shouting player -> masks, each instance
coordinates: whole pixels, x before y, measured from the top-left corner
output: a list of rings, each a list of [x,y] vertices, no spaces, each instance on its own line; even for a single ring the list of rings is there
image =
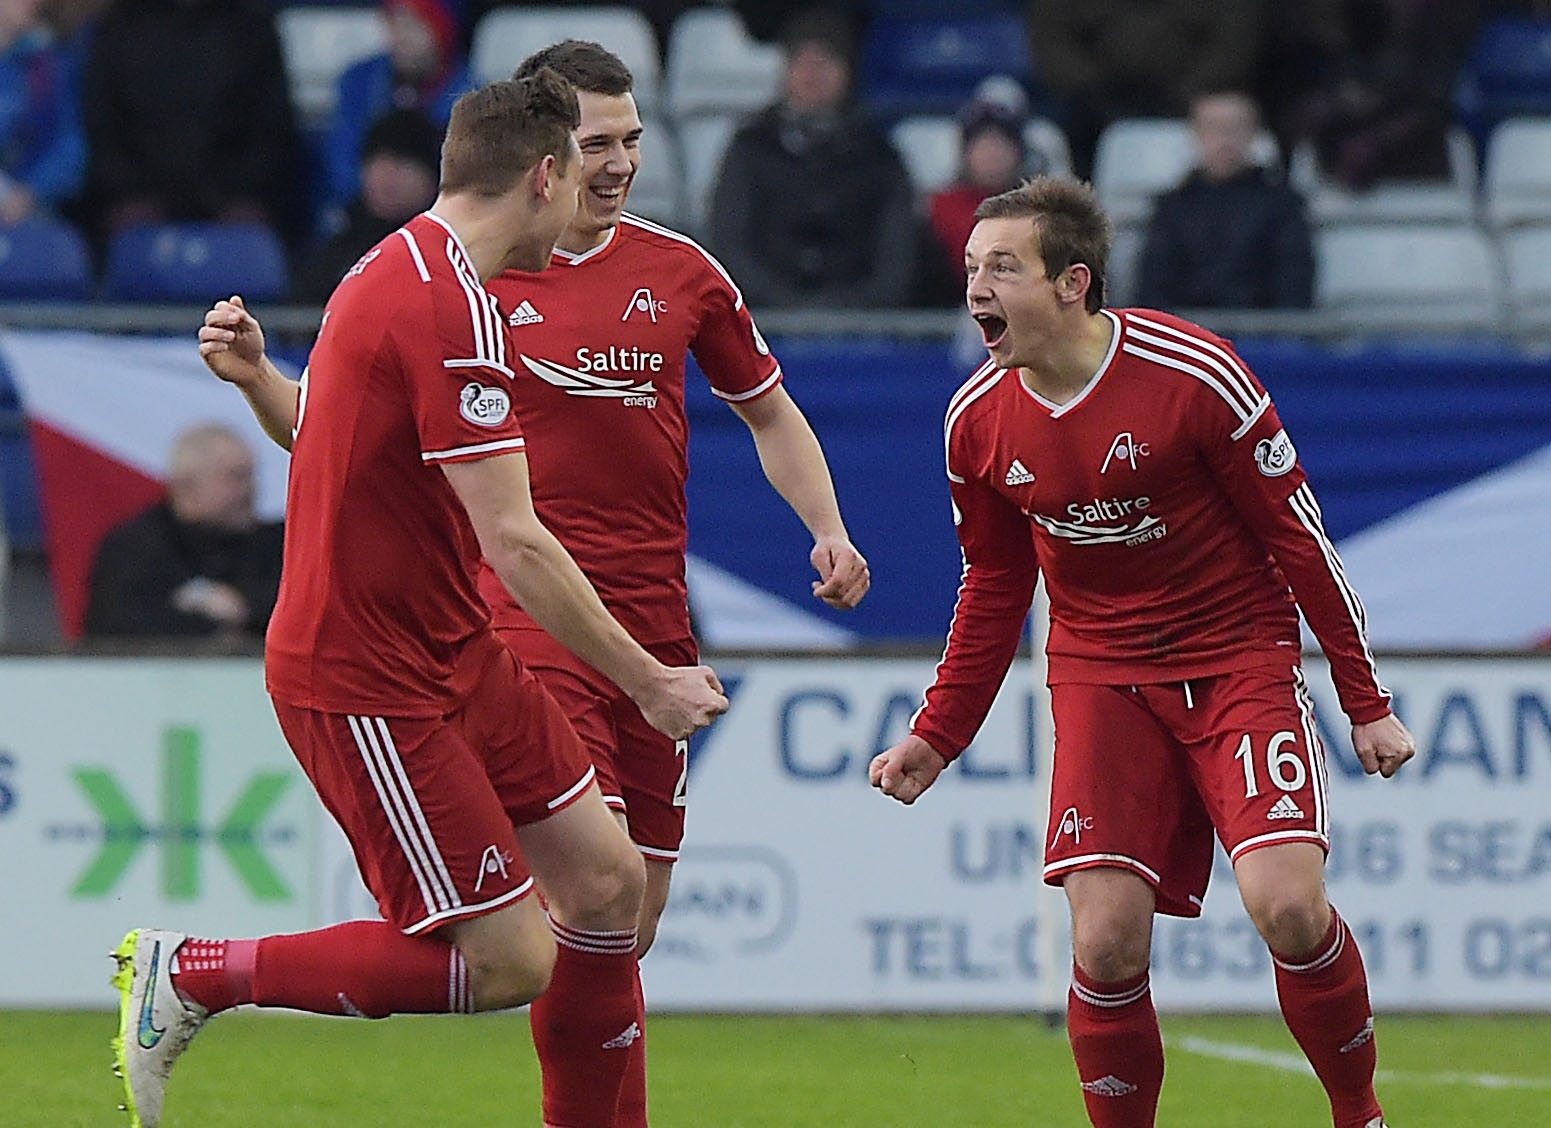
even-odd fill
[[[1101,307],[1110,225],[1088,187],[1069,180],[1043,177],[983,202],[965,252],[968,302],[991,357],[952,398],[946,418],[947,471],[966,568],[945,656],[907,737],[872,761],[871,782],[901,802],[913,803],[975,735],[1013,658],[1041,569],[1051,602],[1047,665],[1057,737],[1044,880],[1063,885],[1071,909],[1074,962],[1067,1028],[1090,1120],[1099,1128],[1151,1128],[1165,1067],[1148,974],[1153,913],[1198,916],[1212,865],[1214,830],[1231,858],[1243,902],[1272,955],[1282,1014],[1329,1095],[1336,1128],[1384,1128],[1372,1081],[1376,1062],[1366,976],[1355,938],[1325,898],[1323,871],[1329,843],[1326,767],[1300,662],[1299,608],[1324,648],[1362,767],[1389,778],[1415,751],[1375,674],[1361,604],[1322,525],[1319,507],[1267,393],[1228,343],[1192,323],[1152,310]]]
[[[572,132],[580,119],[573,87],[550,70],[520,80],[495,83],[458,100],[443,151],[441,191],[434,205],[360,259],[331,296],[299,395],[290,388],[293,447],[281,592],[266,639],[266,680],[283,733],[322,800],[342,827],[385,920],[352,922],[306,934],[211,942],[151,928],[131,931],[118,950],[121,1009],[116,1047],[133,1125],[157,1125],[168,1071],[208,1016],[244,1003],[350,1015],[484,1010],[524,1004],[549,988],[592,1044],[631,1038],[638,1004],[635,926],[645,874],[640,858],[603,803],[589,758],[559,707],[494,634],[476,582],[481,555],[544,627],[623,687],[669,738],[684,738],[727,707],[708,667],[668,668],[641,648],[608,613],[571,558],[533,514],[502,315],[482,282],[507,264],[541,268],[576,209],[582,162]],[[241,384],[265,361],[256,323],[201,339],[201,353],[216,373]],[[608,1118],[551,1120],[568,1128],[606,1128]],[[549,917],[533,896],[533,873],[542,880]]]
[[[594,583],[605,605],[650,653],[673,665],[696,661],[685,583],[687,445],[685,366],[691,351],[713,387],[749,427],[765,474],[812,534],[813,595],[835,608],[853,608],[869,590],[870,571],[846,533],[822,448],[782,381],[782,373],[726,271],[692,239],[623,212],[641,157],[642,124],[632,95],[633,75],[618,57],[595,43],[569,40],[545,49],[520,64],[519,78],[551,67],[576,86],[581,107],[582,201],[545,271],[529,266],[504,272],[488,284],[507,315],[512,354],[509,389],[530,444],[526,450],[534,508]],[[593,757],[605,800],[619,815],[645,859],[646,891],[638,927],[640,953],[651,946],[684,831],[688,744],[660,734],[605,671],[577,657],[513,598],[490,568],[480,585],[502,637],[558,700]],[[607,1079],[626,1073],[614,1125],[641,1128],[647,1124],[644,1008],[639,1039],[601,1051],[573,1032],[569,1012],[551,990],[532,1009],[533,1030],[544,1078],[546,1120],[552,1124],[597,1123],[612,1095]],[[240,385],[272,438],[288,446],[297,388],[268,363]],[[202,334],[220,336],[253,319],[232,303],[217,303]]]

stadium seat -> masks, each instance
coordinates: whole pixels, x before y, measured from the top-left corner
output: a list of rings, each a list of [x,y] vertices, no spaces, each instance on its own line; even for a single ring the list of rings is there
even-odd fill
[[[645,16],[633,8],[614,5],[584,5],[576,6],[499,7],[481,16],[473,31],[470,54],[471,68],[478,84],[508,77],[529,54],[568,37],[596,42],[618,55],[634,74],[634,96],[643,117],[660,113],[661,66],[655,31]]]
[[[700,116],[680,123],[678,131],[683,162],[686,204],[687,208],[686,221],[692,233],[702,234],[706,231],[711,203],[724,154],[742,119],[738,115],[725,114]]]
[[[641,145],[644,159],[631,187],[626,208],[631,212],[673,228],[683,225],[686,217],[682,164],[674,131],[662,120],[645,121],[645,130]]]
[[[1055,122],[1043,116],[1033,116],[1026,123],[1024,129],[1024,139],[1033,167],[1042,167],[1046,173],[1061,175],[1072,175],[1072,165],[1069,142],[1064,130]]]
[[[1474,133],[1479,143],[1484,141],[1498,122],[1513,116],[1551,115],[1551,19],[1501,18],[1487,21],[1480,28],[1456,80],[1455,105],[1458,118]]]
[[[1019,14],[987,14],[929,18],[875,18],[866,32],[862,48],[858,87],[862,105],[872,117],[888,122],[911,114],[952,113],[973,97],[978,82],[993,74],[1007,74],[1026,87],[1032,82],[1033,66],[1024,22]]]
[[[953,117],[944,115],[915,115],[898,120],[889,130],[889,138],[902,160],[918,195],[928,195],[948,186],[957,178],[960,164],[960,130]]]
[[[1520,227],[1506,232],[1501,236],[1506,279],[1508,308],[1514,327],[1523,330],[1534,330],[1544,339],[1551,336],[1551,221],[1541,225]]]
[[[1106,272],[1105,304],[1114,307],[1130,306],[1136,301],[1142,251],[1145,245],[1146,233],[1144,225],[1133,223],[1115,226]]]
[[[34,216],[15,225],[0,225],[0,300],[81,300],[92,296],[94,284],[88,247],[80,234],[66,222],[40,216]]]
[[[1341,187],[1321,171],[1311,145],[1306,142],[1294,149],[1289,161],[1289,183],[1306,196],[1310,219],[1315,225],[1429,222],[1451,223],[1470,222],[1476,215],[1478,178],[1475,147],[1468,132],[1459,126],[1449,130],[1448,145],[1451,174],[1449,180],[1384,180],[1359,193]]]
[[[293,103],[303,129],[318,129],[326,125],[336,106],[336,82],[345,69],[360,60],[380,53],[386,48],[386,29],[378,7],[328,6],[289,6],[279,9],[276,20]]]
[[[119,301],[208,302],[237,292],[250,301],[277,300],[284,297],[288,286],[285,253],[279,238],[267,227],[260,224],[172,223],[130,227],[111,240],[108,250],[102,297]]]
[[[726,113],[754,111],[773,101],[780,88],[783,58],[779,46],[756,42],[749,35],[739,15],[730,8],[702,7],[684,11],[673,21],[668,38],[666,76],[667,111],[678,121],[702,113]]]
[[[1457,332],[1494,325],[1503,314],[1503,287],[1499,259],[1489,238],[1473,224],[1395,224],[1350,224],[1316,230],[1316,308],[1342,317],[1365,329],[1396,330],[1420,334]]]
[[[1500,229],[1520,224],[1551,222],[1551,116],[1510,118],[1493,129],[1488,145],[1483,188],[1483,217],[1489,226]]]
[[[1180,118],[1123,118],[1109,124],[1100,134],[1095,152],[1093,175],[1093,187],[1117,227],[1145,222],[1155,196],[1176,186],[1191,169],[1195,160],[1195,145],[1188,123]]]

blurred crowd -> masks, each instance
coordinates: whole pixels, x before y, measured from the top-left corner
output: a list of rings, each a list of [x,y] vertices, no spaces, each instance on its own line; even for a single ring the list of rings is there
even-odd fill
[[[969,0],[952,6],[900,0],[839,0],[831,4],[649,0],[632,6],[652,42],[665,96],[644,110],[657,193],[640,192],[636,210],[695,236],[721,257],[757,307],[881,308],[956,304],[962,246],[978,202],[1032,174],[1057,170],[1093,180],[1104,196],[1104,137],[1118,122],[1162,118],[1188,123],[1190,151],[1131,222],[1135,246],[1111,296],[1179,308],[1310,306],[1316,265],[1308,197],[1314,184],[1358,195],[1390,182],[1457,181],[1461,135],[1478,172],[1496,118],[1466,87],[1473,51],[1491,29],[1551,22],[1551,3],[1514,0]],[[305,37],[342,34],[287,15],[301,6],[268,0],[0,0],[0,230],[57,222],[81,235],[93,274],[101,275],[125,233],[168,224],[256,229],[272,239],[283,274],[273,296],[317,304],[358,255],[434,198],[440,135],[456,97],[492,75],[480,37],[521,6],[474,0],[395,0],[338,6],[372,33],[324,79],[322,97],[303,98]],[[752,69],[726,105],[676,103],[681,69],[708,61],[673,46],[683,29],[708,9],[738,21]],[[574,34],[588,36],[587,5],[559,5],[574,10]],[[925,84],[908,74],[914,57],[926,58]],[[955,24],[959,58],[941,38]]]

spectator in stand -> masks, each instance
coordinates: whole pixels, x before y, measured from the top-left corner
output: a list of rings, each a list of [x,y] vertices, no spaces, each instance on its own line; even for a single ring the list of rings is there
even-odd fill
[[[454,102],[475,85],[464,52],[459,20],[451,0],[383,0],[382,11],[388,33],[388,51],[351,65],[339,78],[337,107],[325,144],[325,206],[345,210],[361,189],[362,145],[372,124],[392,109],[415,109],[444,131]]]
[[[781,98],[736,132],[725,155],[713,200],[709,241],[752,305],[879,308],[903,305],[913,288],[918,231],[912,186],[902,162],[885,135],[864,118],[852,101],[852,35],[844,16],[816,8],[795,16],[783,31],[784,83]]]
[[[430,206],[436,197],[439,175],[441,131],[417,109],[392,109],[376,121],[367,132],[360,156],[360,189],[347,211],[344,226],[313,251],[298,271],[291,296],[299,302],[323,305],[345,273],[361,256],[403,224]]]
[[[1359,191],[1385,179],[1448,179],[1452,174],[1447,138],[1453,119],[1452,95],[1458,73],[1482,18],[1482,0],[1348,0],[1343,4],[1345,49],[1332,63],[1327,77],[1302,100],[1295,128],[1296,136],[1312,141],[1323,172],[1345,188]]]
[[[1015,86],[1008,88],[1005,83],[989,88],[989,79],[957,116],[961,137],[961,160],[959,180],[929,197],[928,208],[936,249],[957,282],[956,302],[961,302],[965,275],[963,249],[976,221],[974,214],[982,200],[1015,187],[1024,176],[1050,171],[1042,167],[1033,167],[1023,133],[1027,120],[1027,101]]]
[[[117,0],[96,23],[84,69],[83,114],[89,155],[85,217],[95,236],[103,242],[132,224],[176,221],[262,222],[292,237],[299,231],[298,156],[295,122],[273,12],[266,0]]]
[[[210,424],[193,427],[178,436],[170,454],[166,499],[108,533],[98,552],[91,578],[85,632],[88,638],[167,638],[201,636],[261,640],[278,594],[283,544],[283,523],[259,521],[255,513],[254,455],[245,440],[224,425]]]
[[[1255,160],[1252,147],[1261,122],[1255,102],[1243,92],[1231,91],[1202,95],[1191,104],[1190,121],[1198,150],[1198,164],[1182,184],[1157,199],[1150,221],[1140,266],[1137,305],[1168,310],[1218,308],[1308,308],[1313,300],[1314,264],[1311,235],[1303,198]]]
[[[85,169],[86,147],[80,124],[74,77],[66,55],[41,19],[41,0],[0,0],[0,225],[14,224],[39,211],[52,211],[77,192]]]
[[[1098,135],[1109,122],[1124,116],[1184,116],[1192,95],[1207,89],[1247,88],[1254,77],[1263,33],[1265,4],[1238,0],[1030,0],[1028,17],[1032,44],[1042,81],[1063,101],[1062,121],[1071,145],[1074,170],[1080,178],[1089,178]]]

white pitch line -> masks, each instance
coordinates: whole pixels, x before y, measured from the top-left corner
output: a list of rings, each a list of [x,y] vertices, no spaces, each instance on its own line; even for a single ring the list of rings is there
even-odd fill
[[[1285,1072],[1313,1075],[1313,1070],[1302,1056],[1231,1043],[1224,1043],[1192,1036],[1169,1040],[1169,1045],[1202,1056],[1257,1065]],[[1510,1089],[1551,1090],[1551,1079],[1456,1072],[1439,1072],[1433,1073],[1379,1069],[1375,1079],[1382,1083],[1399,1083],[1455,1085],[1492,1089]]]

